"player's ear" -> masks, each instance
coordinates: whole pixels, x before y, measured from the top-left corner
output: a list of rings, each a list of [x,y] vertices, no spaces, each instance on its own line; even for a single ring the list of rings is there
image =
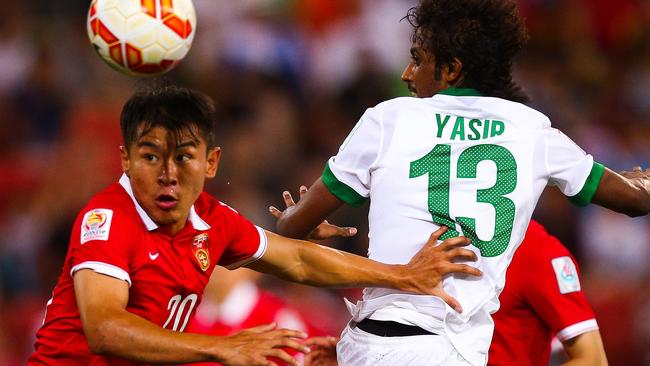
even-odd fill
[[[124,146],[120,146],[121,167],[122,167],[123,172],[128,176],[129,176],[129,160],[128,151],[126,147]]]
[[[206,178],[214,178],[217,172],[220,159],[221,150],[220,147],[215,147],[208,152],[207,157],[207,161]]]
[[[463,65],[462,61],[455,56],[447,66],[445,71],[447,71],[445,77],[446,81],[451,85],[457,85],[461,78],[461,74]]]

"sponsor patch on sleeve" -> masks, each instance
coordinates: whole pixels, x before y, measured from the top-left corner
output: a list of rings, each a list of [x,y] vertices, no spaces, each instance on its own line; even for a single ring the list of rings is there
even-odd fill
[[[555,272],[559,288],[561,294],[565,294],[573,292],[577,292],[581,290],[580,284],[576,267],[574,263],[569,256],[564,256],[552,259],[552,265]]]
[[[101,240],[106,241],[109,237],[110,229],[113,213],[113,211],[109,209],[95,209],[86,213],[83,218],[82,222],[80,243],[83,244],[89,241],[96,240]]]

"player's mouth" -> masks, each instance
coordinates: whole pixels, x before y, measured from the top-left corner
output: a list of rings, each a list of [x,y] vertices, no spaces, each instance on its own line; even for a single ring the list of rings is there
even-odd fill
[[[412,96],[417,96],[417,91],[414,86],[413,86],[410,84],[408,84],[408,89]]]
[[[178,199],[175,197],[171,195],[167,194],[161,194],[155,199],[155,203],[157,207],[163,210],[169,210],[174,208],[178,203]]]

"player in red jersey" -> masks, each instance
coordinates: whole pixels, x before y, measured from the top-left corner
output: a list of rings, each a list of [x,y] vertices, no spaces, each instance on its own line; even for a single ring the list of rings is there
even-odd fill
[[[566,365],[606,365],[607,361],[597,323],[592,310],[580,286],[578,268],[574,258],[558,239],[548,234],[541,224],[531,221],[523,241],[514,256],[507,270],[505,287],[499,297],[501,305],[499,310],[493,315],[495,329],[488,357],[488,365],[495,366],[548,366],[552,338],[556,336],[562,342],[570,362]]]
[[[229,335],[244,329],[274,322],[280,327],[303,331],[311,337],[323,335],[322,331],[310,325],[308,321],[295,309],[269,291],[260,288],[257,282],[259,273],[244,269],[229,271],[223,268],[215,268],[214,276],[204,291],[202,304],[197,308],[196,315],[187,328],[188,332],[216,335]],[[218,365],[215,363],[202,363],[199,365]],[[293,350],[287,350],[289,354],[294,354]],[[297,358],[300,359],[300,354],[296,354]]]
[[[455,257],[477,260],[473,253],[460,247],[469,244],[466,238],[449,239],[441,250],[433,245],[444,230],[436,231],[422,251],[407,265],[387,265],[304,241],[287,239],[255,226],[234,210],[203,192],[205,180],[216,175],[220,154],[215,142],[214,123],[214,108],[209,98],[190,90],[168,86],[134,94],[123,107],[121,123],[124,146],[120,148],[124,175],[115,183],[93,197],[76,219],[62,273],[54,290],[42,328],[37,333],[36,352],[29,358],[28,365],[133,365],[153,363],[186,363],[204,361],[216,361],[226,365],[273,365],[266,357],[275,357],[295,366],[296,361],[279,348],[287,347],[304,353],[308,349],[297,341],[305,336],[302,332],[276,328],[274,324],[253,328],[225,337],[207,336],[182,332],[194,314],[202,293],[215,265],[235,268],[243,265],[293,281],[321,286],[344,287],[385,286],[419,293],[440,294],[440,277],[453,271],[480,274],[478,270],[450,262]]]

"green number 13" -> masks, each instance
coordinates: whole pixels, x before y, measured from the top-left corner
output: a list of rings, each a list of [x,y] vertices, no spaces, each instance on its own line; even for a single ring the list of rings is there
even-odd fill
[[[477,165],[482,161],[489,160],[495,163],[497,172],[495,184],[489,188],[476,190],[476,202],[487,203],[493,206],[495,210],[494,235],[492,239],[488,241],[480,240],[476,233],[476,223],[474,218],[462,217],[456,217],[456,221],[460,226],[465,236],[472,240],[472,244],[476,246],[484,257],[492,257],[500,255],[506,250],[511,238],[515,214],[515,202],[504,196],[514,191],[517,183],[517,164],[511,152],[502,146],[489,144],[470,146],[459,155],[457,174],[457,178],[477,178]],[[445,239],[460,235],[455,229],[455,223],[449,215],[451,163],[451,146],[446,144],[438,144],[427,154],[421,158],[410,163],[410,173],[409,178],[416,178],[428,173],[428,209],[435,223],[448,226],[448,231],[440,238]]]

